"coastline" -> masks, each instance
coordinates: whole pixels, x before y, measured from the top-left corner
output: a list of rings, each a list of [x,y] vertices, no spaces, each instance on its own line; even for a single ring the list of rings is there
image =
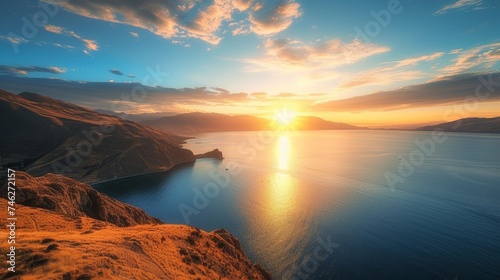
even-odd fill
[[[93,187],[100,184],[111,182],[117,180],[121,180],[135,177],[140,176],[151,175],[165,173],[171,171],[176,168],[184,165],[193,164],[199,159],[208,158],[223,160],[222,153],[217,149],[202,154],[198,154],[194,155],[194,160],[185,161],[177,163],[166,169],[159,170],[140,173],[137,174],[118,177],[112,179],[108,179],[95,182],[83,182]]]
[[[151,175],[155,174],[166,173],[171,170],[182,165],[192,164],[197,161],[196,160],[195,158],[194,160],[181,162],[177,163],[166,169],[159,170],[140,173],[137,174],[118,177],[112,179],[108,179],[95,182],[83,182],[93,187],[100,184],[111,182],[117,180],[121,180],[135,177],[140,176]]]

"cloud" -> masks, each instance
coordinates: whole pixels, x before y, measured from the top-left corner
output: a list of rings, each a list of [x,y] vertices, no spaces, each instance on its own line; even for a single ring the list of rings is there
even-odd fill
[[[435,15],[439,14],[443,14],[451,10],[460,9],[471,8],[478,9],[482,3],[482,0],[459,0],[455,2],[454,3],[443,6],[443,7],[434,13]]]
[[[482,71],[492,68],[496,63],[500,61],[500,43],[491,43],[484,45],[479,46],[466,50],[456,50],[452,53],[458,56],[454,59],[453,59],[451,64],[447,66],[442,69],[443,75],[450,75],[467,72],[475,68],[481,68]]]
[[[239,13],[252,32],[261,35],[275,34],[284,30],[290,26],[294,19],[300,16],[299,4],[293,0],[275,0],[262,3],[251,0],[212,0],[207,5],[208,1],[186,0],[153,0],[147,1],[125,0],[118,1],[110,0],[72,0],[70,1],[61,1],[60,5],[70,12],[86,17],[105,21],[125,24],[147,30],[165,38],[175,38],[190,37],[199,39],[214,45],[219,44],[224,33],[221,29],[226,22],[232,22],[234,13]]]
[[[247,69],[249,72],[272,71],[290,71],[308,69],[330,69],[358,62],[364,59],[377,54],[388,52],[391,48],[367,43],[357,40],[348,43],[344,43],[336,39],[325,42],[320,42],[315,45],[305,43],[300,41],[287,39],[268,39],[264,45],[266,55],[260,58],[242,60],[248,65]]]
[[[443,52],[437,52],[429,55],[425,55],[418,57],[405,59],[399,62],[397,65],[399,67],[411,65],[415,65],[419,63],[420,62],[425,61],[427,62],[435,60],[441,57],[446,53]]]
[[[423,72],[425,71],[411,69],[411,66],[415,66],[422,62],[428,62],[433,61],[441,57],[446,53],[443,52],[436,52],[436,53],[409,58],[394,62],[389,62],[388,65],[367,70],[351,74],[352,75],[344,75],[349,78],[338,86],[339,89],[350,89],[352,88],[370,85],[389,85],[393,83],[398,82],[418,79],[431,76],[430,74]]]
[[[132,74],[126,75],[121,71],[117,69],[112,69],[110,70],[109,71],[109,72],[115,75],[122,76],[124,75],[130,78],[135,78],[135,75],[130,75]]]
[[[253,0],[232,0],[234,7],[240,11],[244,11],[248,9],[252,4]]]
[[[231,31],[233,35],[242,35],[250,33],[250,29],[247,27],[249,26],[241,25],[239,26],[233,30]]]
[[[2,89],[13,92],[31,91],[77,104],[97,109],[120,111],[131,113],[171,111],[175,108],[182,110],[200,110],[200,108],[218,108],[223,106],[234,108],[251,105],[257,112],[265,112],[270,108],[276,108],[286,104],[305,112],[348,112],[371,111],[388,111],[424,107],[457,104],[465,101],[476,93],[476,89],[482,84],[480,95],[485,96],[489,91],[490,95],[487,99],[477,100],[481,102],[500,101],[500,71],[482,75],[476,74],[463,74],[446,77],[439,80],[406,87],[399,89],[374,93],[367,95],[332,101],[324,101],[329,95],[320,93],[306,94],[283,93],[276,95],[272,95],[262,92],[251,93],[233,92],[220,88],[181,88],[181,89],[145,86],[138,83],[106,82],[88,82],[41,78],[33,78],[20,75],[0,75],[0,84]],[[137,92],[137,88],[146,93],[145,99],[135,102],[130,100],[132,93]],[[12,73],[13,69],[9,69],[7,73]],[[2,65],[0,73],[4,70]]]
[[[120,111],[125,111],[129,113],[175,111],[173,108],[180,108],[184,110],[197,110],[201,107],[209,109],[224,106],[235,108],[242,106],[248,106],[249,102],[254,106],[265,110],[285,104],[299,104],[303,107],[307,107],[317,101],[318,95],[314,94],[308,95],[300,95],[285,93],[278,95],[271,95],[264,93],[253,93],[233,92],[220,88],[208,88],[204,87],[175,89],[171,88],[146,86],[139,83],[108,82],[93,82],[71,81],[59,79],[34,78],[10,75],[0,75],[0,88],[16,93],[26,91],[34,92],[54,98],[97,109]],[[131,101],[133,94],[138,92],[146,92],[146,99],[135,102]]]
[[[121,73],[121,71],[116,69],[111,69],[113,70],[109,70],[112,74],[119,75],[124,75],[122,71]]]
[[[26,75],[33,72],[56,74],[66,73],[66,69],[61,68],[57,67],[50,67],[28,66],[14,66],[0,65],[0,75]]]
[[[337,87],[340,89],[349,89],[363,86],[372,85],[390,85],[396,82],[398,82],[419,79],[425,77],[429,75],[422,71],[416,70],[407,69],[403,69],[396,67],[380,67],[361,72],[353,75],[348,75],[350,78],[346,81],[342,83]]]
[[[288,1],[278,1],[274,6],[261,8],[251,13],[249,19],[251,23],[250,30],[259,35],[272,35],[280,32],[288,28],[292,24],[293,20],[301,16],[300,8],[300,4],[294,1]]]
[[[139,36],[139,34],[135,32],[129,32],[129,35],[130,33],[133,37],[138,38]]]
[[[310,108],[314,111],[337,111],[348,112],[371,111],[385,111],[453,104],[466,101],[469,98],[475,96],[477,88],[483,83],[482,89],[479,94],[482,96],[487,95],[489,88],[497,89],[490,92],[489,98],[482,100],[484,102],[500,100],[500,76],[500,72],[495,72],[483,75],[473,74],[463,74],[445,77],[439,80],[388,91],[384,91],[366,95],[340,100],[331,101],[317,104]],[[492,82],[488,85],[484,85],[485,82]]]
[[[100,48],[99,47],[96,41],[84,38],[77,34],[73,31],[68,30],[62,27],[57,26],[53,25],[45,25],[44,27],[46,31],[57,34],[59,34],[78,39],[84,43],[85,45],[87,50],[83,50],[86,54],[90,53],[87,51],[96,51]]]
[[[0,35],[0,39],[3,40],[9,41],[10,43],[18,45],[17,44],[25,43],[29,42],[29,41],[21,37],[16,37]]]

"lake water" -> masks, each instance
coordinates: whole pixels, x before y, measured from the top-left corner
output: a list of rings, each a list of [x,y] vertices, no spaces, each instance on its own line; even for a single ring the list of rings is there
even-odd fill
[[[180,166],[166,173],[143,176],[109,182],[94,187],[119,200],[139,207],[167,223],[188,224],[208,231],[224,227],[240,239],[245,250],[252,260],[260,263],[279,279],[500,279],[500,135],[452,133],[445,134],[445,138],[432,138],[432,132],[375,131],[309,131],[305,132],[234,132],[202,134],[189,141],[186,147],[198,153],[218,148],[223,152],[225,160],[202,159],[193,164]]]

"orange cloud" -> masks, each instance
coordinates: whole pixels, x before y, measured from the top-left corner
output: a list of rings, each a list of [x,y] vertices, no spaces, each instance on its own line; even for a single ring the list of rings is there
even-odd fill
[[[424,55],[419,57],[414,58],[410,58],[400,61],[399,62],[397,65],[399,67],[411,65],[415,65],[419,63],[419,62],[426,61],[426,62],[435,60],[443,56],[444,54],[444,52],[436,52],[436,53],[428,55]]]
[[[46,31],[57,34],[65,35],[66,36],[73,37],[82,41],[85,45],[87,50],[83,51],[88,54],[88,51],[96,51],[100,48],[99,47],[96,41],[88,39],[83,38],[79,35],[73,31],[71,31],[61,27],[53,25],[47,25],[44,27]]]
[[[214,0],[207,7],[202,1],[188,0],[153,0],[147,1],[125,0],[118,1],[102,0],[72,0],[59,4],[69,11],[87,17],[106,21],[126,24],[147,30],[164,38],[189,37],[200,39],[214,45],[219,44],[224,34],[221,30],[224,22],[232,22],[234,12],[242,13],[246,16],[245,21],[249,28],[236,31],[232,35],[244,34],[250,31],[260,35],[275,34],[284,30],[290,26],[294,19],[300,16],[299,9],[300,5],[293,0],[280,1],[277,5],[270,2],[256,3],[252,0]]]
[[[292,24],[293,20],[301,16],[300,8],[300,4],[293,1],[287,1],[277,4],[270,12],[260,8],[251,14],[249,18],[251,25],[250,30],[259,35],[270,35],[278,33],[288,28]]]
[[[243,60],[248,66],[247,70],[251,72],[267,71],[284,72],[297,70],[332,69],[344,65],[353,64],[371,56],[390,51],[389,47],[382,46],[366,43],[356,40],[346,43],[336,39],[325,42],[321,42],[316,45],[310,45],[297,40],[281,39],[268,39],[264,44],[266,55],[257,59],[247,59]]]
[[[442,69],[443,75],[451,75],[468,71],[475,67],[481,67],[485,70],[493,67],[496,62],[500,61],[500,43],[493,43],[489,44],[483,45],[466,50],[457,50],[454,54],[458,55],[453,61],[452,59],[452,64]]]

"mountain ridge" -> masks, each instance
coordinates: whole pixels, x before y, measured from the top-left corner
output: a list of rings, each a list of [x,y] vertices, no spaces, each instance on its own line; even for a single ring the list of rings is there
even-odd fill
[[[416,130],[423,131],[430,131],[438,129],[447,132],[460,132],[483,133],[500,133],[500,117],[486,118],[472,117],[470,118],[464,118],[449,122],[437,124],[437,125],[426,126],[417,128]]]
[[[195,112],[191,113],[186,113],[173,116],[163,117],[157,119],[142,121],[143,124],[156,128],[177,133],[182,133],[186,134],[206,132],[239,131],[254,131],[279,129],[282,125],[276,121],[271,121],[267,119],[248,115],[237,115],[233,116],[216,113],[208,113]],[[366,129],[368,128],[341,123],[328,121],[315,116],[296,116],[289,128],[295,130],[325,130],[348,129]]]
[[[143,173],[166,170],[180,163],[194,161],[195,157],[191,151],[181,148],[180,144],[187,138],[130,121],[124,120],[114,116],[104,115],[87,108],[33,93],[15,94],[0,90],[0,118],[10,120],[0,124],[0,129],[5,133],[1,139],[0,152],[1,164],[4,168],[9,167],[25,170],[34,175],[43,175],[47,173],[64,173],[69,177],[90,183]]]

